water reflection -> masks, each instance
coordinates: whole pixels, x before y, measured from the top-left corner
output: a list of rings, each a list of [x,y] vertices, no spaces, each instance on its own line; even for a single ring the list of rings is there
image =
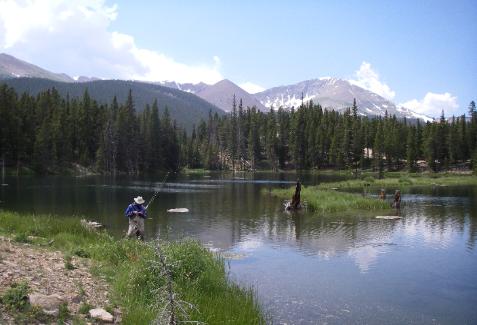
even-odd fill
[[[150,210],[150,219],[146,222],[147,238],[161,237],[172,239],[187,237],[197,238],[213,250],[223,253],[230,261],[232,277],[238,282],[256,286],[264,307],[273,314],[275,323],[313,324],[320,323],[336,324],[349,323],[386,324],[419,323],[477,323],[477,317],[473,309],[477,302],[477,254],[475,250],[477,235],[477,188],[434,187],[413,189],[403,193],[401,220],[380,220],[372,213],[355,212],[345,214],[319,215],[309,212],[290,214],[284,212],[280,201],[266,194],[266,189],[289,186],[297,177],[292,174],[277,175],[261,173],[255,175],[245,174],[237,176],[214,174],[182,177],[175,175],[165,185]],[[9,187],[1,189],[0,208],[25,212],[83,215],[106,224],[111,232],[121,237],[128,223],[122,215],[125,208],[134,196],[143,195],[147,200],[161,185],[161,179],[138,179],[93,177],[86,178],[47,177],[8,179]],[[325,177],[300,175],[305,185],[333,179],[330,175]],[[191,212],[183,214],[169,214],[166,209],[186,207]]]

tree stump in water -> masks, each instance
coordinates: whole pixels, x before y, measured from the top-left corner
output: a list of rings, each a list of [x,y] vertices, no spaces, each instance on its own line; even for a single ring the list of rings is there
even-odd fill
[[[293,209],[296,210],[301,208],[301,200],[300,195],[301,189],[301,185],[300,181],[297,181],[294,195],[293,196],[290,205],[286,208],[289,210]]]

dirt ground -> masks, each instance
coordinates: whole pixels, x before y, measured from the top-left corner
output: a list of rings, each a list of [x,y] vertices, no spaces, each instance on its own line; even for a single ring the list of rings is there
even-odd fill
[[[79,306],[84,302],[95,308],[105,308],[110,306],[108,295],[108,285],[104,279],[92,276],[90,269],[90,261],[86,258],[72,257],[71,262],[75,268],[70,270],[65,267],[64,253],[32,245],[13,242],[8,238],[0,237],[0,296],[15,282],[26,281],[30,288],[30,293],[37,293],[46,295],[57,294],[68,304],[68,309],[72,315],[78,315]],[[5,309],[0,309],[0,324],[13,323],[13,319]],[[114,316],[118,320],[118,315]]]

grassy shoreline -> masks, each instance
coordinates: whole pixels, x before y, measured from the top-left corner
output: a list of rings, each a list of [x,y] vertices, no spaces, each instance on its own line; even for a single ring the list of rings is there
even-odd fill
[[[377,190],[382,188],[387,189],[388,193],[392,190],[423,186],[452,186],[477,185],[477,177],[470,175],[442,174],[421,174],[396,173],[387,175],[390,177],[380,179],[376,179],[370,176],[365,177],[362,179],[353,179],[336,182],[328,182],[313,186],[303,187],[301,194],[302,201],[306,201],[310,210],[318,212],[342,212],[352,210],[381,210],[390,209],[389,202],[380,200],[375,197],[365,197],[360,194],[346,192],[366,189],[368,193],[377,193]],[[290,199],[295,188],[291,187],[286,189],[272,189],[270,194],[283,199]]]
[[[477,185],[477,177],[473,175],[464,175],[441,173],[433,174],[425,173],[390,173],[386,178],[378,179],[370,176],[359,179],[352,179],[336,182],[323,183],[317,186],[322,189],[331,189],[336,188],[342,190],[354,190],[361,189],[366,186],[372,188],[380,188],[403,189],[412,187],[427,186],[452,186],[473,185]]]
[[[110,297],[111,303],[120,307],[123,313],[122,324],[149,324],[154,321],[166,303],[160,293],[165,291],[166,280],[164,271],[160,266],[160,260],[153,242],[145,243],[134,240],[116,240],[105,231],[97,232],[86,229],[80,224],[79,218],[56,218],[52,216],[21,215],[16,213],[0,211],[0,234],[18,241],[28,240],[31,245],[41,245],[73,255],[79,252],[92,260],[92,273],[105,278],[111,287]],[[190,240],[179,242],[160,242],[161,248],[171,272],[173,289],[179,300],[192,304],[195,308],[188,308],[188,320],[204,322],[208,324],[264,324],[265,320],[253,290],[242,288],[227,279],[224,262],[197,242]]]

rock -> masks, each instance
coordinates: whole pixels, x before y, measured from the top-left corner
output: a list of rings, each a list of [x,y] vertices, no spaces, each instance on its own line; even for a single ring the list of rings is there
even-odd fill
[[[401,219],[403,217],[397,216],[376,216],[377,219],[393,220],[397,219]]]
[[[100,229],[104,227],[104,225],[103,225],[98,222],[94,221],[90,221],[83,219],[81,219],[80,222],[83,227],[89,230],[96,230]]]
[[[49,295],[45,295],[37,293],[33,294],[29,295],[29,300],[31,305],[40,307],[44,313],[50,315],[57,316],[59,312],[59,307],[65,300],[59,295],[55,294]]]
[[[103,321],[104,322],[113,322],[114,318],[113,317],[110,313],[105,310],[101,308],[94,308],[96,309],[92,309],[89,311],[90,317],[92,317],[94,319]]]
[[[167,212],[174,213],[185,213],[189,212],[189,209],[185,208],[176,208],[172,209],[168,209]]]

